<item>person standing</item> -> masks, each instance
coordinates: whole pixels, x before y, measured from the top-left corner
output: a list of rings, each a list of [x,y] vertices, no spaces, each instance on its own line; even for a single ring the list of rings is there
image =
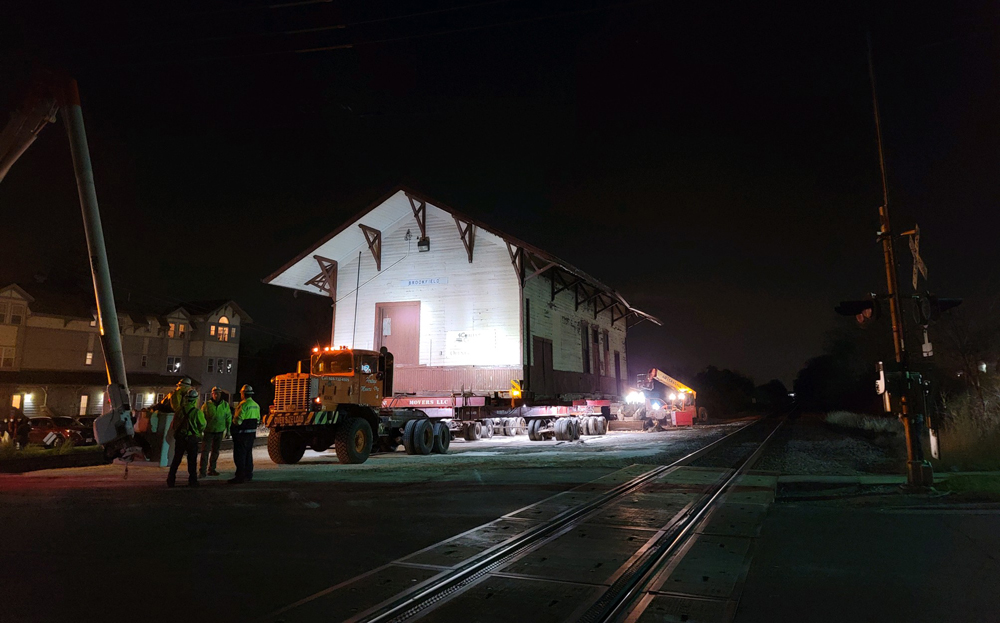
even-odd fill
[[[241,401],[237,406],[232,419],[231,433],[233,440],[233,453],[236,470],[236,476],[229,480],[228,484],[238,484],[251,481],[253,474],[253,459],[252,455],[256,432],[260,418],[260,410],[258,405],[252,398],[254,393],[251,385],[244,385],[241,389]]]
[[[202,409],[206,422],[204,438],[202,446],[199,470],[199,476],[203,479],[206,475],[218,476],[217,465],[221,444],[224,434],[228,433],[233,414],[228,401],[223,400],[221,390],[217,387],[212,387],[211,398],[204,403]]]
[[[167,485],[172,488],[175,484],[176,474],[183,458],[187,455],[187,466],[189,477],[189,486],[198,486],[197,471],[196,463],[199,445],[204,432],[206,423],[204,415],[197,407],[198,392],[194,389],[189,389],[183,398],[179,408],[175,410],[171,428],[174,435],[174,455],[170,467],[167,479]]]

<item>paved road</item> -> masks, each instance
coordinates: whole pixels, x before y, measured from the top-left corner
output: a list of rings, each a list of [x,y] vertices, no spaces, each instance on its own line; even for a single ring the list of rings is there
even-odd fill
[[[211,478],[199,489],[165,488],[163,469],[133,467],[125,481],[121,465],[0,476],[0,522],[8,539],[0,551],[3,623],[25,621],[134,619],[145,622],[184,620],[221,622],[250,620],[373,568],[631,463],[666,463],[731,430],[725,427],[707,427],[659,433],[618,433],[577,442],[528,442],[524,436],[471,443],[454,441],[450,455],[413,457],[400,453],[373,457],[361,466],[338,466],[332,453],[308,453],[300,465],[280,467],[270,463],[263,448],[254,451],[258,469],[253,484],[236,488]],[[231,458],[225,453],[219,469],[232,472]]]
[[[1000,622],[1000,508],[934,508],[915,498],[913,509],[887,505],[855,507],[848,505],[802,503],[773,505],[765,521],[736,617],[736,623],[800,621],[841,623],[845,621],[972,622]]]

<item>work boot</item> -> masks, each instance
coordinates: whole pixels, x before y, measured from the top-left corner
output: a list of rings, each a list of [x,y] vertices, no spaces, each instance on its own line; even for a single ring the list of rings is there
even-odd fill
[[[220,474],[219,472],[214,469],[213,469],[208,472],[209,477],[210,476],[219,476]]]
[[[228,484],[241,484],[245,482],[242,478],[237,478],[235,477],[227,481]]]
[[[192,487],[198,487],[199,483],[197,479],[189,479],[189,486]]]
[[[173,488],[175,485],[175,478],[171,477],[168,476],[166,483],[169,488]]]
[[[205,478],[206,476],[206,472],[204,471],[200,471],[199,474],[199,478]]]

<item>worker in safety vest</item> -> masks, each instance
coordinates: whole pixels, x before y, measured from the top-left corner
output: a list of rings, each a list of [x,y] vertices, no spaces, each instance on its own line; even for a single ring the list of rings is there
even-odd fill
[[[181,408],[185,401],[186,395],[192,388],[192,380],[188,377],[183,377],[177,384],[175,390],[171,391],[160,403],[155,406],[156,411],[168,413],[177,413]]]
[[[251,385],[244,385],[241,390],[241,401],[238,405],[232,419],[230,430],[233,438],[233,456],[236,468],[236,476],[227,482],[233,485],[251,481],[253,476],[253,460],[252,453],[257,429],[260,419],[260,408],[252,397],[254,393]]]
[[[223,399],[222,392],[218,387],[212,387],[211,398],[204,403],[202,409],[206,422],[205,434],[201,452],[199,475],[203,478],[207,475],[218,476],[217,465],[222,440],[224,435],[229,432],[233,414],[228,401]]]
[[[176,474],[182,460],[186,454],[189,479],[189,486],[198,486],[197,471],[196,463],[199,445],[204,432],[206,423],[204,414],[197,408],[198,392],[190,388],[183,398],[182,403],[175,412],[171,427],[174,437],[174,454],[170,467],[167,479],[167,487],[174,487]]]

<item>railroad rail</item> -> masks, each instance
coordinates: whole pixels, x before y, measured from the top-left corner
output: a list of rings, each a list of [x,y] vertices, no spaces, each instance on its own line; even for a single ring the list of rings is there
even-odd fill
[[[658,479],[682,467],[693,466],[714,456],[725,465],[726,474],[707,488],[700,497],[652,543],[641,552],[579,619],[590,622],[605,622],[625,620],[663,568],[680,549],[693,530],[742,475],[749,471],[786,418],[756,420],[667,465],[657,467],[613,488],[595,499],[566,510],[479,556],[475,556],[442,574],[420,588],[400,595],[355,620],[367,623],[400,623],[422,617],[430,609],[450,599],[511,562],[541,547],[590,519],[609,505],[629,494],[638,492]]]

